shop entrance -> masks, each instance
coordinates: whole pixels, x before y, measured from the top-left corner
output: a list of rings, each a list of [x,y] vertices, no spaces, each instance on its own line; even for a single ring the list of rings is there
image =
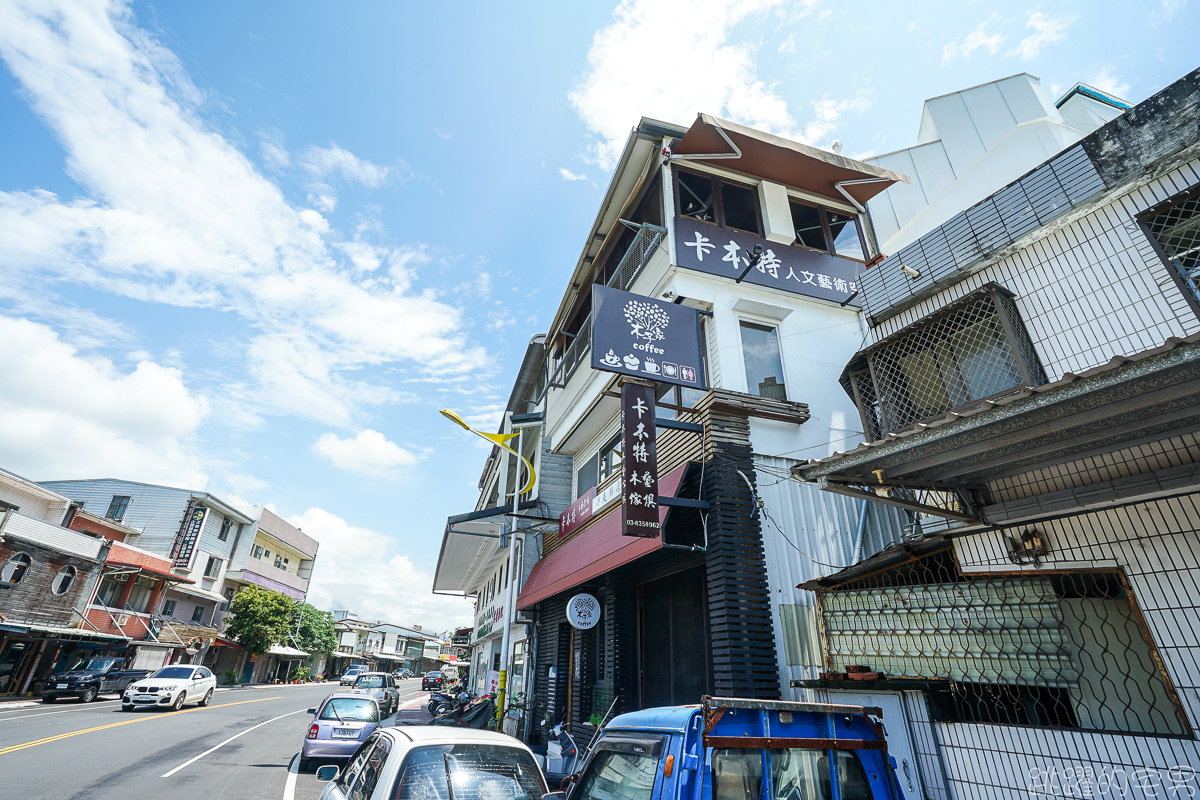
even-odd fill
[[[641,708],[698,703],[703,696],[712,692],[712,681],[705,568],[701,566],[679,572],[641,584],[638,588],[640,631]]]

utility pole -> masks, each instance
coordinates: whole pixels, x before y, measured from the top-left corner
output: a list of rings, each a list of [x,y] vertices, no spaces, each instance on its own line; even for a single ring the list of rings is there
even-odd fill
[[[517,457],[513,479],[513,497],[509,529],[507,581],[503,619],[501,660],[498,682],[496,728],[500,730],[506,706],[506,687],[514,600],[513,591],[515,584],[514,568],[517,537],[516,530],[519,512],[521,459]],[[516,453],[522,453],[524,425],[518,429]],[[506,426],[511,431],[511,414],[506,416]],[[502,450],[506,464],[510,455]],[[507,490],[507,474],[503,489]]]

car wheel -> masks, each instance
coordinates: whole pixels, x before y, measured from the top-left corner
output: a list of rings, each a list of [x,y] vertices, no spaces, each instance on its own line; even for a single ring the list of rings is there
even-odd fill
[[[52,704],[56,702],[56,696],[51,695],[47,695],[42,697],[42,702],[48,704]]]
[[[205,707],[209,705],[213,696],[213,689],[210,688],[201,700],[200,700],[198,705],[201,707]]]
[[[434,713],[435,716],[440,716],[448,713],[451,711],[451,707],[447,704],[438,704]]]
[[[170,711],[178,711],[182,709],[185,702],[186,692],[181,690],[176,700],[170,707]]]
[[[90,686],[85,691],[81,697],[81,703],[89,703],[95,701],[98,695],[98,689],[94,686]]]
[[[311,765],[310,759],[305,758],[301,757],[299,761],[298,767],[298,771],[303,773],[308,771]]]
[[[125,712],[131,712],[134,710],[134,706],[131,704],[122,704],[121,710]]]

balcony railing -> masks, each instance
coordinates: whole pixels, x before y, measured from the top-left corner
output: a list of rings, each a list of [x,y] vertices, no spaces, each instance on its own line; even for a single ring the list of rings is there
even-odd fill
[[[665,228],[647,223],[643,223],[611,278],[604,284],[608,287],[626,291],[636,280],[662,243],[667,233]],[[590,351],[593,315],[589,314],[564,353],[562,359],[551,369],[548,361],[540,379],[536,395],[540,401],[548,389],[564,387],[587,357]]]

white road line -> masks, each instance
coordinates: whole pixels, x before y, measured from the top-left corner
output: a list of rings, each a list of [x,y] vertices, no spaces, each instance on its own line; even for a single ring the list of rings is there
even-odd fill
[[[168,778],[206,756],[212,753],[240,737],[258,728],[288,716],[303,712],[303,710],[297,710],[274,718],[244,730],[238,733],[215,746],[185,762],[159,777]]]
[[[101,706],[92,705],[87,707],[65,709],[54,711],[43,712],[32,714],[27,714],[18,716],[0,717],[0,722],[49,715],[65,713],[75,713],[90,710],[104,710],[106,706],[100,705]],[[109,710],[115,710],[114,706],[108,706]]]
[[[285,784],[283,796],[282,800],[294,800],[296,783],[298,775],[300,755],[298,752],[290,764]]]

